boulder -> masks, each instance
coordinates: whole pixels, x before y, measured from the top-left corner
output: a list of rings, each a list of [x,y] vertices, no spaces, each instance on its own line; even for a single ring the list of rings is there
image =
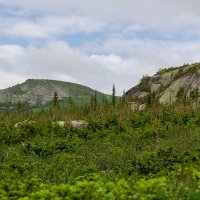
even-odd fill
[[[137,102],[129,102],[129,104],[132,110],[135,111],[143,111],[146,107],[146,105],[145,104],[141,104]]]
[[[24,121],[16,123],[14,126],[15,128],[19,128],[24,126],[31,125],[35,124],[36,122],[32,120],[24,120]]]
[[[84,120],[73,120],[71,121],[57,121],[52,123],[52,125],[54,125],[58,126],[62,128],[68,125],[69,126],[73,127],[74,128],[79,128],[87,126],[89,124]]]
[[[68,121],[56,121],[52,123],[53,127],[55,125],[63,128],[64,127],[66,126],[67,122]]]
[[[140,104],[138,110],[141,111],[143,111],[146,107],[146,105],[145,104],[141,104],[141,106]]]
[[[89,123],[84,120],[74,120],[70,122],[70,123],[73,128],[77,128],[86,127],[88,124]]]

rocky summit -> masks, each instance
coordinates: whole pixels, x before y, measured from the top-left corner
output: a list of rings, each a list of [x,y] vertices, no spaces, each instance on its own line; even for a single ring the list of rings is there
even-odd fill
[[[73,83],[53,80],[37,79],[29,79],[24,82],[24,83],[13,86],[6,89],[0,90],[0,110],[12,108],[14,108],[18,102],[20,102],[28,106],[29,107],[38,107],[48,105],[52,100],[55,92],[57,93],[59,102],[60,101],[65,101],[68,96],[72,97],[74,101],[79,102],[79,103],[83,101],[85,102],[89,100],[93,94],[94,94],[95,90],[85,86]],[[99,92],[97,92],[97,97],[101,98],[106,97],[109,95],[105,95]]]
[[[134,101],[142,103],[147,103],[150,99],[155,98],[159,102],[163,104],[169,104],[173,103],[182,97],[187,98],[199,97],[200,91],[200,63],[196,63],[192,64],[185,64],[179,67],[172,67],[167,69],[163,69],[159,70],[156,74],[151,77],[149,76],[144,76],[138,85],[132,88],[125,93],[123,96],[129,98],[130,101]]]

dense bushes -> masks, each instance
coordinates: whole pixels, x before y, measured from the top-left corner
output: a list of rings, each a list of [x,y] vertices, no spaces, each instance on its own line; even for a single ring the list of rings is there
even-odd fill
[[[81,112],[80,110],[75,112],[75,116],[65,110],[58,110],[55,117],[60,120],[65,120],[70,114],[70,118],[82,118],[88,121],[88,126],[77,129],[71,127],[67,127],[52,126],[52,116],[49,112],[35,113],[10,113],[0,114],[0,199],[105,199],[200,199],[200,174],[199,170],[200,162],[200,113],[198,109],[194,110],[190,105],[154,106],[144,112],[133,112],[126,107],[108,108],[100,108],[87,114]],[[25,120],[31,120],[35,122],[17,128],[13,127],[16,123]]]
[[[189,168],[184,171],[177,170],[176,174],[170,173],[168,177],[162,176],[158,178],[141,179],[137,181],[133,179],[125,180],[121,179],[114,181],[103,182],[97,175],[91,175],[87,178],[81,177],[72,184],[61,184],[57,186],[42,183],[41,179],[35,178],[27,179],[23,182],[1,183],[0,186],[0,199],[16,199],[27,200],[31,199],[34,200],[41,199],[45,200],[54,199],[86,199],[90,200],[109,199],[133,199],[137,200],[144,199],[157,199],[161,200],[172,199],[190,199],[192,200],[200,198],[200,188],[199,184],[200,174],[198,170],[191,168]]]

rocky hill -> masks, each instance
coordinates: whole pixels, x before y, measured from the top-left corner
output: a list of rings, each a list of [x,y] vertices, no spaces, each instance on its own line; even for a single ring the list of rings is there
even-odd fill
[[[149,100],[153,98],[163,104],[169,104],[174,102],[181,98],[198,98],[200,95],[200,63],[196,63],[194,64],[185,64],[180,67],[172,67],[167,69],[163,69],[159,71],[154,75],[152,77],[148,76],[143,77],[138,85],[132,88],[124,94],[124,97],[128,97],[130,101],[134,101],[142,103],[146,103]]]
[[[18,102],[20,102],[30,107],[38,107],[48,105],[52,100],[54,93],[57,92],[59,100],[60,102],[65,101],[66,103],[66,98],[70,96],[72,97],[75,102],[79,102],[83,101],[86,102],[90,100],[92,94],[93,95],[95,91],[95,90],[85,86],[68,82],[59,81],[53,80],[28,79],[28,80],[21,84],[16,85],[12,87],[10,87],[6,89],[0,90],[0,110],[12,108],[14,108]],[[108,97],[108,95],[103,94],[99,92],[97,92],[97,96],[99,99],[104,97]]]

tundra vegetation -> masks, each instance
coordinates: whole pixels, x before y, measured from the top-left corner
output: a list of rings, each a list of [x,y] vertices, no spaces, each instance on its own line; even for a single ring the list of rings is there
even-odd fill
[[[51,110],[43,110],[39,112],[23,111],[18,108],[16,111],[0,113],[0,199],[5,200],[10,199],[33,200],[68,199],[98,199],[137,199],[157,199],[161,200],[172,199],[200,199],[200,109],[195,99],[179,101],[169,105],[161,105],[155,101],[149,101],[149,105],[143,111],[131,110],[125,99],[118,101],[104,99],[101,104],[96,102],[94,93],[91,103],[77,107],[72,103],[73,99],[69,98],[69,107],[62,108],[57,106],[56,97]],[[76,128],[68,124],[61,126],[55,121],[72,121],[75,120],[83,120],[87,121],[87,126]]]

